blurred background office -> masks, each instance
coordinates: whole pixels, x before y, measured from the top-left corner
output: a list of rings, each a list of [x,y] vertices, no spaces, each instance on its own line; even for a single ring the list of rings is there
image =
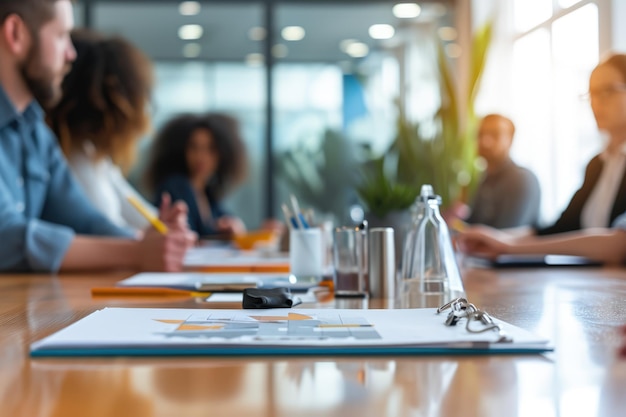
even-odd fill
[[[536,174],[542,187],[541,221],[549,223],[558,216],[582,181],[585,165],[602,147],[602,139],[596,128],[589,105],[578,96],[587,91],[589,73],[607,50],[626,51],[626,27],[617,18],[626,15],[626,2],[615,0],[450,0],[411,2],[350,0],[317,1],[239,0],[184,1],[168,0],[78,0],[75,9],[77,26],[85,26],[110,34],[121,34],[143,50],[155,63],[156,81],[151,111],[156,129],[177,113],[217,111],[227,113],[239,119],[248,152],[250,174],[246,183],[228,198],[224,204],[253,230],[267,217],[280,215],[280,205],[294,191],[305,204],[344,223],[364,203],[357,190],[369,161],[389,152],[398,141],[400,121],[409,121],[422,139],[435,141],[445,119],[438,116],[451,99],[445,83],[451,81],[463,138],[472,137],[474,115],[498,112],[515,120],[518,140],[513,144],[512,158]],[[451,166],[452,174],[441,175],[459,186],[453,190],[469,190],[481,166],[470,143],[461,160],[441,158],[436,164]],[[476,34],[491,22],[492,30],[477,96],[468,93],[476,71],[471,69],[478,56]],[[140,152],[130,179],[141,189],[141,176],[149,152]],[[389,165],[399,161],[378,158],[392,182]],[[140,149],[149,149],[153,133],[140,142]],[[462,192],[451,192],[449,199],[464,197]]]

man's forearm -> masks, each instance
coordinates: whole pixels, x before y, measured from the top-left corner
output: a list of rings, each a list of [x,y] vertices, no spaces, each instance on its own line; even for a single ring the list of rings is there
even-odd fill
[[[62,272],[82,270],[139,269],[139,242],[131,239],[80,236],[76,236],[72,242],[63,259],[60,269]]]

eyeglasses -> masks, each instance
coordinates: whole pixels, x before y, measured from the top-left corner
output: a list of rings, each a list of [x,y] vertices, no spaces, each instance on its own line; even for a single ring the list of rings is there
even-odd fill
[[[588,101],[592,99],[604,100],[608,99],[617,94],[626,92],[626,84],[616,84],[614,85],[608,86],[596,90],[592,90],[580,96],[581,99]]]

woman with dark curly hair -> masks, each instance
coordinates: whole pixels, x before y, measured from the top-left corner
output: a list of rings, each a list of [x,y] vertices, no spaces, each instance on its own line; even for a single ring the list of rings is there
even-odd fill
[[[174,201],[180,200],[185,201],[189,209],[189,227],[201,236],[219,233],[237,234],[245,232],[245,226],[239,218],[228,215],[223,209],[220,204],[225,195],[246,177],[246,151],[240,134],[237,120],[225,114],[210,113],[205,115],[189,114],[179,115],[168,122],[156,136],[147,172],[147,183],[155,193],[158,203],[164,193],[169,193]]]
[[[150,224],[128,202],[128,196],[134,197],[156,215],[156,209],[146,202],[141,197],[128,183],[122,174],[122,169],[128,169],[133,161],[137,140],[150,129],[150,120],[147,110],[153,83],[152,63],[142,52],[124,39],[119,37],[105,37],[97,33],[85,30],[72,32],[72,39],[78,56],[62,85],[62,97],[56,106],[47,110],[48,123],[56,134],[73,172],[92,203],[116,225],[137,230],[143,229]]]

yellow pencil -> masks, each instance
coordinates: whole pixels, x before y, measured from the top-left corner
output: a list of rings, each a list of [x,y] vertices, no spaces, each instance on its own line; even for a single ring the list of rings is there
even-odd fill
[[[455,231],[463,233],[464,232],[469,228],[469,225],[463,221],[457,218],[455,218],[451,223],[451,228]]]
[[[135,207],[140,214],[144,216],[157,231],[164,235],[168,233],[168,229],[166,225],[160,220],[146,209],[137,199],[132,196],[127,196],[128,202]]]

